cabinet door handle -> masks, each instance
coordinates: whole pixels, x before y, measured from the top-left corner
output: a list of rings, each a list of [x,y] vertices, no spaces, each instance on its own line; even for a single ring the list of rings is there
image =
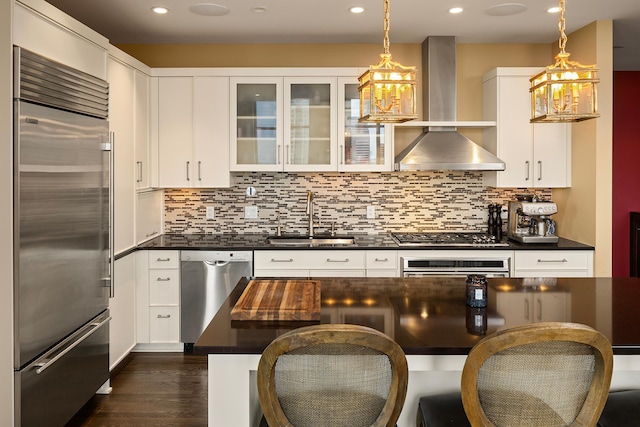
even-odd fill
[[[190,161],[187,161],[186,164],[186,180],[189,181],[190,181],[189,171],[190,167]]]
[[[542,259],[538,259],[537,262],[540,263],[565,263],[569,261],[565,259],[561,259],[551,260],[553,259],[546,260]]]
[[[285,158],[286,164],[291,164],[290,151],[290,147],[288,143],[286,146],[285,144]]]
[[[341,164],[344,165],[346,160],[345,161],[346,155],[344,151],[344,145],[340,144],[340,148],[341,158]]]
[[[525,314],[525,318],[526,320],[530,320],[529,317],[529,302],[527,298],[525,298],[524,303]]]
[[[171,281],[171,278],[170,277],[162,278],[158,277],[156,280],[160,282],[166,282]]]
[[[201,174],[201,161],[198,161],[198,180],[201,181],[202,181]]]
[[[169,314],[165,315],[159,314],[158,313],[157,318],[162,319],[167,319],[171,317],[171,315]]]
[[[136,180],[136,182],[141,182],[142,180],[142,163],[141,161],[137,161],[136,164],[137,164],[138,176]]]
[[[539,171],[538,177],[538,181],[542,180],[542,161],[538,161],[538,167]]]
[[[271,262],[278,263],[289,263],[294,261],[294,260],[290,258],[288,259],[273,259],[272,257]]]
[[[349,262],[349,259],[347,258],[338,260],[327,258],[326,262],[333,263],[342,263]]]
[[[525,176],[525,180],[527,180],[527,182],[530,178],[530,163],[529,161],[525,161],[525,171],[526,175]]]
[[[157,258],[156,261],[159,262],[167,262],[171,261],[171,258]]]
[[[277,147],[277,163],[278,165],[281,164],[281,144],[278,144]]]
[[[537,301],[538,315],[538,319],[536,320],[541,320],[542,318],[542,303],[540,299],[538,299]]]

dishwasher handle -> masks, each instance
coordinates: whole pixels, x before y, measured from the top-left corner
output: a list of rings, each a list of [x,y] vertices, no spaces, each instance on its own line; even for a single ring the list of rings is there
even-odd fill
[[[203,261],[206,265],[214,267],[222,267],[227,265],[231,262],[229,261],[222,261],[216,260],[218,261]]]

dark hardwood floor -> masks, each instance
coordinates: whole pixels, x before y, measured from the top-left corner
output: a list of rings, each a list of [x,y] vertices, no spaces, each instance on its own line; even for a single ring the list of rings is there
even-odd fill
[[[207,357],[178,353],[132,353],[124,366],[118,368],[117,373],[112,374],[111,384],[113,389],[110,395],[95,395],[65,427],[96,426],[207,426]]]

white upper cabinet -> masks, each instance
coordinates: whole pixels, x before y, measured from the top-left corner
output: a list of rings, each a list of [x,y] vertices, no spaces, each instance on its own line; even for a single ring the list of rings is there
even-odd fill
[[[357,77],[344,77],[338,79],[338,157],[338,171],[391,171],[393,167],[393,135],[392,126],[378,123],[358,123],[360,115],[359,94],[358,89],[359,85]]]
[[[497,68],[483,76],[483,120],[496,120],[496,127],[486,128],[483,135],[484,146],[506,163],[505,171],[483,173],[486,185],[496,187],[516,187],[539,188],[569,187],[571,183],[571,125],[564,123],[543,123],[533,124],[529,123],[531,103],[529,91],[530,84],[529,78],[541,70],[533,67],[519,67],[515,68]]]
[[[230,170],[235,171],[283,171],[283,114],[282,103],[283,93],[282,89],[283,79],[279,77],[231,77],[230,82],[230,144],[231,148],[230,157]]]
[[[335,171],[337,167],[336,140],[336,78],[328,77],[284,78],[284,145],[285,149],[284,158],[284,171]]]
[[[229,79],[225,77],[171,77],[155,77],[157,86],[152,91],[158,107],[157,120],[154,124],[157,128],[158,166],[158,186],[164,188],[176,187],[181,188],[203,188],[230,187],[230,180],[228,159],[229,121]]]
[[[337,171],[337,155],[336,148],[337,94],[335,77],[256,77],[239,77],[231,78],[231,171]]]
[[[136,69],[134,72],[134,116],[135,120],[134,124],[135,144],[135,164],[136,168],[135,172],[136,190],[146,189],[150,187],[150,152],[149,148],[150,100],[150,77]]]

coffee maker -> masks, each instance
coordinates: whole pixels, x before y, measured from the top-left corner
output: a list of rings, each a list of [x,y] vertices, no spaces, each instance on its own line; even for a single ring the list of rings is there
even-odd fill
[[[557,212],[557,206],[555,202],[539,201],[529,201],[520,200],[516,201],[509,201],[507,237],[512,240],[524,243],[554,243],[558,242],[558,237],[556,234],[556,222],[549,217]]]

